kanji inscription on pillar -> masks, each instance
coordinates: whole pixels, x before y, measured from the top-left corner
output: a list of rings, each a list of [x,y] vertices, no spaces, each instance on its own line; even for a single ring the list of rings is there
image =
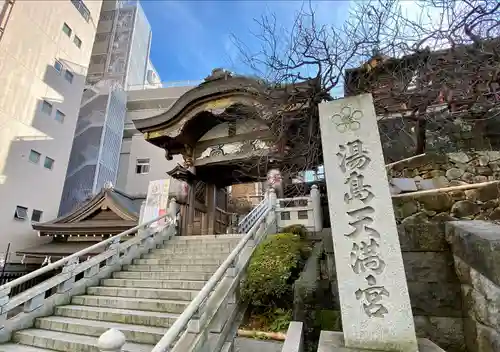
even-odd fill
[[[389,186],[372,98],[370,94],[365,94],[320,104],[319,109],[323,153],[336,266],[343,324],[345,347],[410,352],[418,351],[412,313]]]

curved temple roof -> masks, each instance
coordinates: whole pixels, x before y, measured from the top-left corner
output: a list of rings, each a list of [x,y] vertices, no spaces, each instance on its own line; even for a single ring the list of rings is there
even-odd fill
[[[112,188],[103,188],[99,193],[86,203],[66,215],[44,223],[36,223],[32,225],[33,229],[39,231],[42,235],[61,234],[61,235],[68,234],[116,234],[126,230],[137,225],[139,217],[141,204],[144,199],[130,196],[123,192]],[[100,212],[110,210],[113,214],[104,216],[99,216]]]

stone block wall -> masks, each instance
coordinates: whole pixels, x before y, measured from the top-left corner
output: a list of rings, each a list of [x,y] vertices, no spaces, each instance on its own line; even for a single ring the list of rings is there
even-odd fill
[[[500,179],[500,151],[479,151],[477,152],[461,152],[442,154],[424,154],[387,165],[387,170],[389,178],[400,178],[435,179],[440,187],[456,186],[468,184],[478,183]]]
[[[475,184],[395,195],[392,199],[398,228],[403,257],[417,333],[421,337],[426,337],[448,351],[491,352],[485,349],[475,350],[470,349],[474,344],[466,341],[463,336],[471,336],[471,330],[476,331],[472,321],[462,307],[470,301],[469,295],[464,294],[463,278],[458,276],[455,267],[459,265],[446,238],[445,225],[447,221],[468,220],[500,220],[500,181],[493,181],[485,184]],[[477,253],[474,255],[482,257],[491,254]],[[486,333],[484,328],[480,334]]]
[[[464,315],[464,333],[466,345],[469,352],[495,352],[500,351],[500,225],[483,221],[454,221],[446,224],[446,237],[451,246],[457,274],[460,281]]]

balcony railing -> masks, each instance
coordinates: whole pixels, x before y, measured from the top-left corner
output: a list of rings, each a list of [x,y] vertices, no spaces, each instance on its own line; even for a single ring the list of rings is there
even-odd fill
[[[127,90],[131,91],[132,90],[139,90],[156,89],[161,88],[184,87],[193,87],[198,85],[204,82],[203,80],[186,80],[182,81],[173,81],[167,82],[149,83],[134,85],[129,85],[127,89]]]
[[[70,0],[77,9],[85,20],[87,21],[85,22],[89,22],[90,18],[90,12],[82,0]]]

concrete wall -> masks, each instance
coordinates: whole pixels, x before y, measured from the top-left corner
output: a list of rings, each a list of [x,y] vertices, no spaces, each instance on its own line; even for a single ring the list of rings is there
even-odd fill
[[[172,160],[167,160],[163,149],[157,147],[146,141],[141,133],[136,130],[132,120],[155,116],[164,112],[183,94],[193,87],[172,87],[168,88],[163,88],[127,91],[127,114],[125,124],[124,138],[122,145],[116,187],[130,194],[146,194],[149,182],[155,180],[169,178],[167,172],[173,169],[177,164],[183,162],[182,156],[178,155],[174,156]],[[136,165],[137,159],[150,159],[150,171],[146,174],[136,174]],[[174,187],[181,187],[177,183]]]
[[[177,163],[182,163],[182,156],[174,156],[173,160],[167,160],[165,157],[165,151],[162,149],[153,145],[145,140],[142,134],[134,134],[131,138],[125,139],[122,145],[118,175],[117,188],[118,188],[130,194],[135,194],[146,193],[150,181],[168,178],[167,172],[174,168]],[[136,174],[136,165],[137,159],[150,159],[150,169],[148,174]]]
[[[36,244],[38,238],[32,229],[30,220],[14,220],[14,213],[17,205],[27,207],[29,218],[34,208],[43,211],[42,221],[54,218],[57,213],[82,94],[101,5],[101,1],[84,1],[92,16],[88,23],[70,1],[16,1],[0,44],[0,101],[0,226],[2,230],[0,238],[0,252],[11,242],[13,251]],[[37,165],[28,160],[31,148],[42,155]],[[52,104],[52,112],[50,116],[41,111],[43,99]],[[44,168],[45,156],[55,160],[52,171]],[[56,108],[66,115],[63,124],[55,120]],[[64,66],[62,73],[56,71],[53,64],[57,58]],[[70,37],[62,32],[64,22],[73,30]],[[65,69],[74,74],[73,82],[69,83],[65,78]],[[83,41],[80,49],[74,43],[75,35]]]

